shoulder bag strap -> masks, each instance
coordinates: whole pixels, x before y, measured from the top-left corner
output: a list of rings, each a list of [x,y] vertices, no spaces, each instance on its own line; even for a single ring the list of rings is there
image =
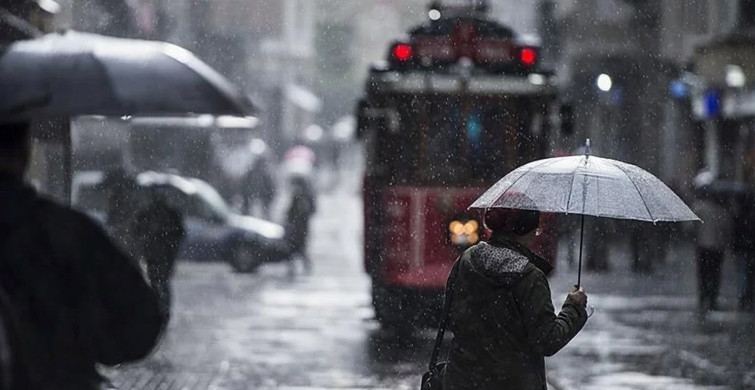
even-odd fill
[[[460,256],[455,262],[453,267],[450,273],[444,296],[444,301],[443,312],[441,317],[435,342],[429,365],[430,370],[433,370],[438,361],[446,327],[448,323],[456,278],[458,274],[459,263],[461,258]]]

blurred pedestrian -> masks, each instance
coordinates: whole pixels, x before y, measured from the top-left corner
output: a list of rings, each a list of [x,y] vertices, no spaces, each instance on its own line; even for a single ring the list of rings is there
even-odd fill
[[[301,176],[297,175],[291,178],[291,185],[292,189],[291,200],[286,216],[285,228],[286,234],[286,238],[292,258],[292,267],[294,266],[293,261],[296,257],[300,258],[303,262],[304,268],[307,273],[311,273],[312,267],[311,261],[306,252],[309,232],[309,226],[310,220],[316,209],[316,201],[313,189],[307,179]]]
[[[485,212],[484,224],[493,232],[489,241],[480,243],[466,250],[455,265],[447,285],[451,300],[449,324],[454,336],[444,380],[444,390],[476,389],[546,389],[544,357],[553,355],[566,345],[583,327],[587,319],[586,305],[587,297],[583,290],[574,288],[568,294],[559,314],[555,314],[549,285],[546,276],[553,268],[550,264],[529,249],[538,234],[540,213],[536,211],[494,208]]]
[[[746,258],[740,259],[739,269],[741,280],[739,298],[739,310],[742,311],[751,312],[755,306],[753,303],[755,299],[755,259],[755,255],[752,251],[745,254]]]
[[[185,235],[185,229],[182,215],[174,208],[169,205],[162,196],[151,190],[148,196],[147,205],[138,212],[135,221],[136,225],[134,230],[138,232],[138,240],[143,258],[146,264],[148,279],[153,288],[157,291],[163,313],[169,318],[172,298],[170,283],[172,276],[181,241]]]
[[[260,155],[249,170],[245,175],[242,183],[243,189],[243,209],[247,214],[260,217],[266,219],[270,219],[270,210],[271,204],[275,196],[275,183],[273,179],[270,167],[270,162],[267,157]]]
[[[613,229],[613,221],[603,218],[588,218],[588,222],[584,226],[584,248],[587,253],[585,257],[585,269],[597,272],[607,272],[610,268],[608,252],[610,241],[616,236],[612,233]],[[575,225],[576,228],[582,229],[581,225]]]
[[[698,191],[698,197],[693,203],[693,210],[703,222],[697,225],[697,238],[696,243],[698,290],[698,307],[700,311],[716,310],[720,283],[723,259],[732,234],[732,217],[725,207],[715,199],[711,193],[702,187]]]
[[[99,225],[81,213],[39,197],[23,180],[30,153],[29,123],[0,124],[0,285],[7,293],[19,331],[17,341],[30,382],[21,389],[98,389],[103,381],[96,368],[97,364],[113,365],[137,360],[147,355],[155,345],[164,323],[154,291],[148,286],[139,270],[111,241]]]
[[[736,197],[737,213],[734,219],[734,232],[732,236],[734,241],[733,247],[736,252],[737,269],[740,280],[739,286],[738,307],[740,311],[752,311],[754,306],[753,301],[755,297],[755,192],[748,189],[746,192]]]
[[[577,255],[579,239],[579,225],[576,219],[569,216],[557,216],[556,219],[558,230],[559,248],[563,248],[563,254],[570,270],[574,269],[576,264],[575,260]]]
[[[629,232],[630,252],[632,259],[631,269],[634,272],[642,274],[652,274],[657,263],[661,263],[665,261],[666,252],[665,249],[670,244],[667,238],[671,235],[669,226],[673,224],[661,222],[651,225],[643,221],[623,221],[622,224],[628,224],[631,226],[626,230]]]

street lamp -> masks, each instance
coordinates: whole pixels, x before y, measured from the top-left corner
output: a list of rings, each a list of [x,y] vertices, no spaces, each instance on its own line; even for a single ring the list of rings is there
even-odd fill
[[[598,76],[596,80],[596,84],[599,89],[604,92],[607,92],[611,90],[612,86],[612,80],[610,76],[604,73],[603,73]]]
[[[736,65],[725,65],[725,81],[727,86],[731,88],[741,88],[745,86],[746,82],[746,76],[743,70],[740,66]]]

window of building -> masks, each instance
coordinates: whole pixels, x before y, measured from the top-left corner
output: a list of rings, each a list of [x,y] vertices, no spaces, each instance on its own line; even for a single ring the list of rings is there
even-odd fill
[[[739,6],[739,27],[744,28],[755,28],[755,0],[741,0]]]

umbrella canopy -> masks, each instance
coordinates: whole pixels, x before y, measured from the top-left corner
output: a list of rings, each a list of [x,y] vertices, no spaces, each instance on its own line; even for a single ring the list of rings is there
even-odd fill
[[[609,159],[592,156],[579,155],[538,160],[515,169],[500,180],[475,201],[470,207],[482,209],[494,208],[535,209],[540,211],[655,222],[664,221],[691,221],[699,219],[680,198],[656,177],[637,166]],[[531,202],[523,203],[520,194],[524,194]]]
[[[253,107],[250,101],[225,78],[185,49],[163,42],[123,39],[70,31],[63,33],[48,34],[40,38],[16,42],[0,50],[0,117],[7,119],[29,119],[41,116],[106,115],[110,116],[133,115],[184,115],[188,113],[243,116],[253,114]]]

